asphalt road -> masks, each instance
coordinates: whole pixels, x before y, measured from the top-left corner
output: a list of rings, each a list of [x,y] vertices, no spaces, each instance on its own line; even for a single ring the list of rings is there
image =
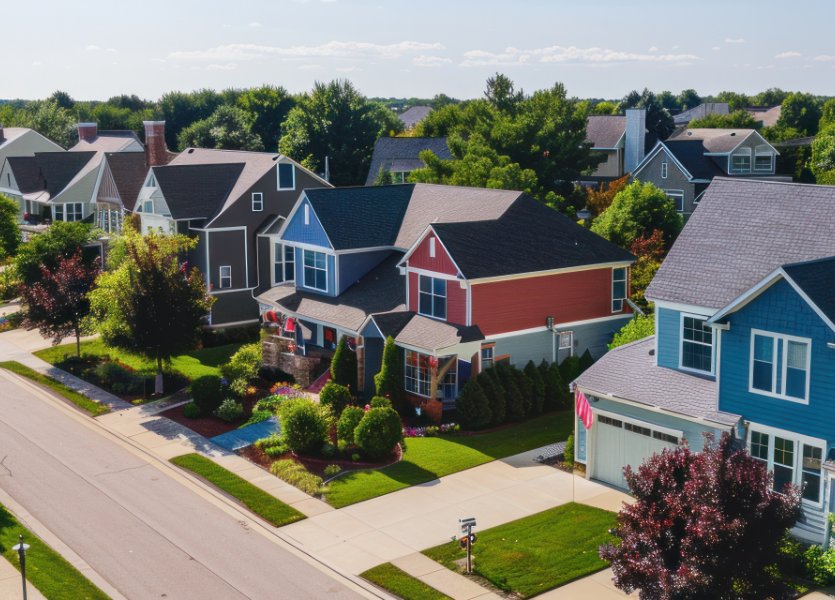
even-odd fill
[[[269,533],[263,534],[260,526],[224,509],[169,471],[98,430],[97,426],[42,397],[6,372],[0,372],[0,487],[73,550],[128,599],[253,599],[360,598],[348,582],[296,554]]]

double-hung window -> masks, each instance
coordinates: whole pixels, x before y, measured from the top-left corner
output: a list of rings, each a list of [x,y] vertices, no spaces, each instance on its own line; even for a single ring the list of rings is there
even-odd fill
[[[404,379],[406,391],[421,396],[428,397],[430,393],[431,368],[429,362],[429,356],[421,353],[415,352],[410,350],[406,350],[405,355],[405,362]]]
[[[808,404],[811,339],[771,333],[752,329],[751,338],[751,352],[749,382],[749,390],[753,392]]]
[[[481,350],[481,369],[484,370],[490,368],[494,366],[494,356],[495,346],[492,344],[488,345],[482,345]]]
[[[424,275],[419,275],[419,291],[418,312],[423,315],[445,320],[447,313],[447,295],[446,280]]]
[[[668,198],[672,200],[675,207],[676,212],[680,213],[684,213],[684,192],[677,190],[665,190],[665,193]]]
[[[67,203],[65,204],[56,204],[54,207],[54,220],[69,222],[81,221],[83,217],[83,207],[82,203]]]
[[[327,255],[323,253],[305,249],[303,252],[303,274],[304,280],[303,282],[305,287],[322,291],[327,291]]]
[[[743,148],[731,156],[731,173],[747,173],[751,172],[751,165],[752,161],[751,150],[750,148]]]
[[[558,350],[569,350],[570,355],[573,355],[574,341],[574,332],[572,330],[559,332],[559,339]]]
[[[623,311],[623,305],[626,298],[627,282],[627,269],[624,267],[612,269],[612,312],[615,313]]]
[[[708,373],[712,372],[713,329],[707,325],[707,319],[703,317],[682,315],[681,348],[681,367],[696,370]]]
[[[263,193],[259,192],[252,192],[252,212],[258,212],[263,211]]]
[[[276,284],[290,281],[294,281],[295,277],[295,251],[293,246],[286,245],[276,242],[273,249],[273,283]]]
[[[821,502],[822,465],[823,447],[808,439],[795,439],[789,432],[779,433],[774,430],[758,431],[756,425],[752,425],[749,442],[749,451],[752,457],[763,463],[773,474],[773,489],[780,492],[788,483],[802,487],[802,499],[817,504]]]
[[[228,288],[232,288],[232,266],[219,266],[219,286],[221,289]]]

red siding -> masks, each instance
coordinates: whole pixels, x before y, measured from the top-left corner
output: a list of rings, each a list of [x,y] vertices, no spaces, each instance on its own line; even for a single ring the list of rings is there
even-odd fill
[[[485,335],[490,335],[545,326],[546,316],[554,316],[556,324],[611,316],[611,267],[591,270],[473,285],[471,294],[472,308],[472,323],[479,326]]]
[[[418,308],[418,300],[419,280],[418,273],[408,272],[408,310],[417,312]]]
[[[434,234],[429,233],[415,250],[413,254],[409,257],[408,264],[411,267],[456,276],[459,274],[453,262],[442,245],[439,240],[435,239],[435,258],[430,257],[430,238],[435,238]]]
[[[466,324],[466,289],[462,289],[458,281],[447,281],[447,321],[453,323],[464,325]]]

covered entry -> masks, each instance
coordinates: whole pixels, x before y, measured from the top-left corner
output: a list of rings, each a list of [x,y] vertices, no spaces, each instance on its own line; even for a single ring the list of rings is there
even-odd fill
[[[610,413],[595,412],[595,420],[591,431],[592,443],[591,461],[592,459],[591,477],[621,488],[626,488],[626,481],[623,475],[624,467],[628,465],[635,469],[650,456],[667,448],[674,448],[682,438],[682,432],[665,428],[646,422],[624,417]]]

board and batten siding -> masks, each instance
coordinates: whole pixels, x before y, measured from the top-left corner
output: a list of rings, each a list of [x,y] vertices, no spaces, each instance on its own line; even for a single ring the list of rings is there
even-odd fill
[[[458,270],[455,266],[454,262],[436,236],[431,231],[420,243],[408,259],[408,266],[414,268],[455,276],[459,274]],[[435,250],[433,258],[430,251],[431,240],[434,240]]]
[[[835,421],[835,349],[827,347],[827,343],[835,340],[835,334],[786,281],[780,280],[748,305],[729,316],[730,330],[722,332],[721,367],[719,382],[720,410],[741,414],[745,420],[826,440],[830,448],[834,445],[835,435],[832,425]],[[809,405],[749,392],[749,378],[752,328],[811,339]]]
[[[291,219],[283,233],[282,239],[289,242],[302,243],[318,246],[328,249],[332,249],[326,233],[318,219],[308,199],[306,197],[300,200],[298,208]],[[309,214],[308,225],[304,221],[305,206],[309,206]]]
[[[579,271],[498,281],[472,285],[471,298],[472,323],[478,325],[486,336],[540,327],[544,327],[548,316],[553,316],[558,324],[612,316],[611,306],[612,282],[612,269],[608,267]],[[630,314],[629,309],[625,304],[623,314]]]

